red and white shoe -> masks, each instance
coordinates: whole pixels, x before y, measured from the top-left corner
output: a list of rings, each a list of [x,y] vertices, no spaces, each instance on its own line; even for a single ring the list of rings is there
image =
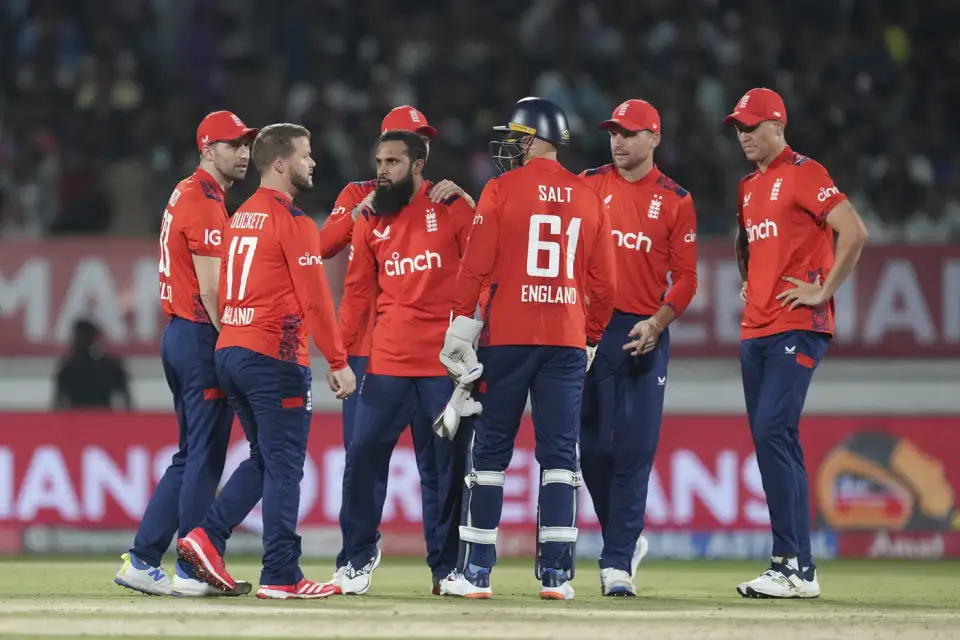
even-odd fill
[[[255,597],[262,599],[320,599],[329,597],[338,593],[337,587],[330,583],[317,583],[304,578],[294,585],[260,585]]]
[[[198,527],[189,532],[185,537],[177,540],[177,549],[179,556],[189,563],[194,569],[198,577],[208,584],[223,591],[231,591],[237,588],[237,583],[228,573],[223,559],[212,543],[204,530]]]

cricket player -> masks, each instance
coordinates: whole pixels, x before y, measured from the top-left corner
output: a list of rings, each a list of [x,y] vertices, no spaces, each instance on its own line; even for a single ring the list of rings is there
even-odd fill
[[[658,112],[649,102],[633,99],[620,104],[601,126],[609,132],[613,163],[580,174],[606,203],[615,248],[618,285],[614,312],[598,349],[594,364],[586,376],[580,437],[583,479],[591,495],[605,542],[599,560],[602,591],[605,596],[636,596],[636,570],[648,547],[642,535],[649,479],[660,434],[669,355],[669,324],[684,312],[697,290],[696,216],[690,194],[656,167],[653,154],[661,139],[661,120]]]
[[[264,562],[257,597],[267,599],[319,599],[334,594],[333,587],[307,580],[300,569],[300,538],[296,533],[300,491],[312,410],[308,339],[311,334],[329,364],[328,384],[341,400],[355,389],[355,381],[337,332],[334,306],[322,265],[319,236],[312,220],[293,204],[294,196],[313,187],[310,135],[306,128],[291,124],[273,124],[261,130],[254,143],[251,157],[261,175],[261,187],[233,214],[223,240],[225,250],[219,283],[222,328],[215,357],[218,378],[241,422],[250,445],[250,458],[242,463],[227,482],[201,524],[178,542],[178,551],[207,583],[225,591],[236,587],[223,562],[225,540],[233,526],[243,520],[262,495]]]
[[[736,587],[742,597],[815,598],[821,594],[810,544],[808,479],[799,437],[800,418],[813,373],[826,352],[834,330],[834,294],[854,269],[868,234],[858,213],[819,163],[793,151],[783,138],[788,115],[782,98],[769,88],[754,88],[746,93],[723,123],[733,123],[746,158],[756,164],[758,169],[741,180],[738,192],[738,232],[736,249],[746,300],[741,333],[741,369],[747,413],[769,511],[773,536],[772,560],[769,568],[756,578]]]
[[[189,565],[179,561],[172,581],[160,567],[161,559],[178,530],[181,537],[198,524],[212,502],[223,471],[234,416],[219,385],[214,364],[214,350],[220,328],[217,299],[223,233],[227,218],[223,195],[233,182],[245,178],[250,156],[249,144],[258,131],[245,125],[236,115],[225,110],[207,114],[198,127],[196,139],[201,158],[196,172],[176,185],[163,214],[160,236],[159,287],[162,308],[170,319],[161,341],[161,357],[167,382],[173,395],[179,430],[179,448],[146,508],[133,545],[114,579],[117,584],[152,595],[208,596],[226,594],[197,579]],[[249,583],[241,583],[227,595],[239,595],[250,591]]]
[[[430,199],[431,186],[422,178],[428,146],[418,133],[394,130],[382,134],[376,153],[378,182],[369,209],[358,219],[352,238],[353,256],[348,269],[340,314],[343,342],[353,343],[365,322],[362,315],[375,294],[377,321],[373,329],[371,353],[362,382],[354,429],[346,454],[340,520],[347,565],[336,581],[343,594],[365,594],[370,588],[372,575],[381,560],[377,531],[382,515],[391,454],[403,429],[412,422],[412,435],[420,473],[436,474],[438,510],[433,522],[424,521],[429,563],[435,584],[456,569],[458,546],[456,537],[448,534],[458,520],[469,428],[462,428],[452,442],[434,434],[431,418],[442,413],[453,391],[453,383],[436,357],[450,320],[449,312],[458,270],[475,213],[471,206],[457,194],[438,204]],[[426,421],[414,419],[418,412],[431,417]]]
[[[439,358],[459,384],[480,377],[474,389],[484,411],[475,421],[475,434],[471,449],[466,518],[459,535],[465,544],[460,572],[441,582],[441,593],[469,598],[492,598],[490,573],[496,562],[497,530],[502,512],[505,475],[529,392],[536,438],[536,457],[541,469],[538,516],[538,554],[535,570],[542,599],[573,599],[574,547],[577,536],[577,496],[580,480],[578,445],[582,389],[585,374],[613,310],[616,279],[611,232],[601,199],[582,179],[563,168],[557,160],[557,147],[569,144],[568,120],[560,108],[545,99],[525,98],[514,105],[508,124],[494,129],[505,133],[505,139],[491,142],[491,151],[501,175],[488,183],[481,195],[467,249],[456,284],[452,318]],[[481,322],[473,319],[482,286],[489,281],[489,294],[485,296]]]
[[[325,259],[336,255],[350,245],[354,226],[364,209],[372,210],[377,179],[349,183],[343,188],[330,215],[320,231],[321,241],[321,253]],[[391,131],[410,131],[418,133],[423,139],[429,156],[430,141],[437,138],[438,131],[431,126],[423,113],[408,104],[392,109],[382,120],[381,134]],[[375,315],[372,311],[374,305],[371,300],[360,314],[360,331],[352,341],[344,344],[348,355],[348,362],[358,380],[362,379],[370,352],[371,338]],[[421,496],[424,528],[433,528],[439,515],[437,473],[435,467],[431,470],[428,463],[436,455],[424,446],[423,453]],[[435,185],[427,180],[429,201],[440,204],[456,195],[462,198],[472,209],[476,206],[470,195],[452,181],[444,180]],[[345,448],[350,443],[359,394],[351,394],[343,403],[343,439]],[[332,581],[337,587],[347,564],[345,552],[341,548],[336,561],[336,569]],[[441,549],[432,544],[437,537],[426,533],[428,559],[437,557]],[[435,417],[418,410],[412,420],[431,423]],[[449,543],[456,546],[458,539],[455,528],[449,533],[456,538]],[[439,594],[438,582],[435,578],[434,593]],[[379,491],[387,491],[385,483]],[[459,503],[453,507],[459,513]]]

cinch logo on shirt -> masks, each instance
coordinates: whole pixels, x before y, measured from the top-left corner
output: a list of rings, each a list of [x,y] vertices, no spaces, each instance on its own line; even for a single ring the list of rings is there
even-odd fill
[[[750,220],[746,220],[745,226],[748,236],[748,241],[751,243],[760,240],[778,236],[778,229],[776,223],[768,219],[764,219],[760,224],[753,225]]]
[[[697,234],[693,231],[691,229],[691,231],[687,233],[684,237],[684,242],[687,243],[692,243],[696,241],[696,238]]]
[[[394,252],[391,259],[384,262],[384,270],[387,276],[402,276],[409,273],[426,271],[435,268],[441,268],[442,265],[441,256],[428,250],[423,253],[411,257],[401,258],[399,252]]]
[[[617,240],[617,246],[639,251],[642,245],[644,251],[649,253],[652,248],[652,241],[650,237],[645,236],[642,232],[636,233],[624,233],[619,230],[613,229],[612,234]]]
[[[839,189],[834,186],[825,188],[821,188],[818,193],[817,200],[822,203],[834,196],[839,195]]]
[[[306,253],[298,259],[298,264],[303,267],[319,265],[322,265],[322,260],[321,256],[313,255]]]

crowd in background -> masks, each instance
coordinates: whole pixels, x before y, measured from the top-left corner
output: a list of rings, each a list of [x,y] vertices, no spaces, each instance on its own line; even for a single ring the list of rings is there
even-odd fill
[[[491,125],[500,124],[515,100],[534,94],[560,103],[571,119],[573,146],[561,159],[574,171],[610,161],[606,134],[595,128],[624,98],[643,97],[658,107],[664,124],[657,165],[693,193],[702,235],[729,233],[733,224],[737,180],[750,170],[730,129],[720,123],[747,88],[766,85],[783,93],[789,112],[787,139],[793,148],[824,163],[869,223],[872,241],[934,242],[960,238],[960,40],[954,38],[960,7],[956,0],[812,0],[778,3],[753,0],[305,0],[5,0],[0,13],[0,238],[87,234],[153,235],[172,185],[196,166],[195,128],[206,111],[229,108],[254,127],[281,120],[302,123],[313,132],[316,190],[299,198],[302,207],[322,220],[345,182],[373,176],[372,150],[383,114],[393,106],[412,103],[423,111],[441,134],[431,151],[427,177],[454,180],[476,196],[494,171],[487,150]],[[229,192],[231,210],[256,187],[257,175],[252,170],[246,181]]]

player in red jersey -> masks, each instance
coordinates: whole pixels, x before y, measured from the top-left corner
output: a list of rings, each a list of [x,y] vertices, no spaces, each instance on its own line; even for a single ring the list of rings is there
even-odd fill
[[[456,287],[450,326],[439,358],[459,383],[480,377],[476,389],[484,411],[475,422],[475,436],[471,452],[466,518],[459,531],[465,546],[460,572],[441,582],[441,593],[471,598],[491,598],[490,573],[496,561],[497,529],[501,515],[505,475],[529,393],[537,442],[536,457],[541,468],[538,519],[536,576],[541,580],[540,597],[546,599],[573,599],[574,547],[577,536],[577,493],[580,483],[578,445],[582,387],[589,364],[587,349],[594,352],[613,311],[616,277],[611,232],[601,199],[586,183],[557,163],[557,148],[570,142],[566,116],[554,103],[538,98],[525,98],[514,105],[508,125],[495,129],[506,133],[506,140],[490,143],[502,175],[487,184],[481,196]],[[489,293],[482,309],[482,322],[473,319],[482,286],[489,281]]]
[[[252,158],[261,176],[261,187],[233,214],[223,239],[225,250],[220,279],[221,332],[215,356],[218,377],[243,427],[252,452],[228,480],[200,526],[178,541],[178,551],[211,586],[232,590],[235,582],[226,571],[223,560],[225,540],[263,495],[263,565],[257,597],[275,599],[316,599],[334,594],[333,587],[306,580],[300,568],[300,537],[296,534],[301,482],[312,410],[308,342],[311,334],[330,366],[329,385],[341,400],[355,389],[355,380],[337,333],[334,307],[319,253],[319,239],[314,222],[292,203],[295,195],[313,187],[309,131],[295,124],[275,124],[263,129],[254,142]]]
[[[393,131],[382,134],[377,151],[378,186],[370,209],[359,218],[353,236],[354,253],[348,271],[339,319],[344,342],[351,342],[363,328],[361,315],[375,295],[377,319],[373,332],[370,358],[362,383],[353,436],[347,449],[340,520],[347,565],[336,581],[344,594],[363,594],[369,590],[372,574],[381,561],[377,530],[381,519],[391,455],[402,430],[410,424],[420,472],[429,474],[444,521],[434,514],[432,521],[423,521],[428,539],[428,562],[436,582],[456,568],[457,539],[447,531],[456,526],[459,510],[442,509],[461,495],[465,450],[470,431],[464,429],[453,442],[436,436],[431,421],[414,419],[418,413],[429,416],[441,414],[454,386],[435,357],[449,322],[449,306],[460,260],[475,213],[467,202],[456,195],[441,204],[430,201],[431,188],[422,177],[428,148],[421,137],[411,132]]]
[[[734,124],[745,155],[758,169],[740,181],[738,192],[738,221],[737,256],[745,286],[746,305],[741,330],[741,365],[746,407],[773,530],[773,557],[770,567],[756,579],[739,585],[738,592],[745,597],[816,598],[821,594],[810,546],[808,480],[799,438],[799,422],[813,373],[827,349],[834,330],[833,295],[854,269],[868,235],[861,218],[822,165],[789,149],[783,136],[788,117],[782,97],[770,89],[757,88],[747,92],[724,122]]]
[[[377,179],[348,183],[340,193],[332,211],[320,231],[321,241],[321,253],[325,259],[335,256],[350,245],[354,226],[364,208],[372,212]],[[411,131],[420,134],[426,144],[428,159],[431,141],[437,137],[437,130],[431,126],[423,113],[408,104],[393,108],[382,120],[381,134],[391,131]],[[371,303],[360,314],[360,330],[356,337],[344,345],[348,355],[348,363],[358,380],[362,379],[367,366],[375,315]],[[431,530],[441,507],[437,501],[437,472],[429,473],[425,468],[421,484],[422,514],[425,529]],[[457,195],[475,209],[475,204],[471,196],[449,179],[436,184],[425,181],[429,188],[429,200],[434,203],[442,203]],[[344,400],[342,408],[343,441],[346,448],[351,439],[359,394],[352,394]],[[427,534],[427,547],[428,563],[434,565],[445,542]],[[336,557],[336,569],[332,581],[337,587],[348,562],[342,548]],[[434,417],[422,413],[414,416],[415,420],[431,422]],[[387,491],[385,483],[379,491]],[[435,595],[439,591],[435,585]]]
[[[161,557],[178,531],[181,537],[198,524],[212,502],[223,470],[234,415],[219,387],[214,364],[214,351],[220,326],[217,310],[217,291],[223,229],[227,219],[223,194],[235,181],[245,178],[249,160],[249,143],[258,131],[248,127],[235,115],[225,110],[208,114],[198,127],[196,139],[201,158],[196,172],[176,185],[163,214],[160,236],[159,289],[162,308],[169,318],[161,343],[161,356],[166,378],[173,395],[179,430],[179,448],[146,508],[133,545],[114,581],[131,589],[152,594],[198,596],[224,594],[194,578],[190,565],[179,561],[172,581],[160,568]],[[250,592],[250,584],[243,583],[233,594]]]
[[[618,286],[615,309],[585,381],[581,433],[582,473],[601,525],[604,544],[599,561],[604,596],[635,596],[636,570],[648,546],[642,535],[648,484],[660,432],[669,356],[669,324],[683,313],[697,291],[696,217],[691,195],[656,167],[653,154],[660,141],[660,113],[646,101],[633,99],[622,103],[600,127],[609,131],[613,163],[580,174],[606,203],[615,246]]]

